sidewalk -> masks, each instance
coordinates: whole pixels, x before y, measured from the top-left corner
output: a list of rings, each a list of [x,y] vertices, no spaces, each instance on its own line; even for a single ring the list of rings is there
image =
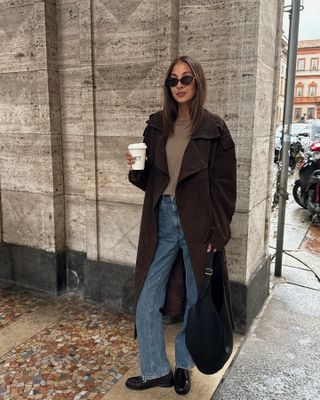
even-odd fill
[[[284,245],[285,253],[283,259],[282,278],[271,277],[271,293],[264,307],[259,316],[255,321],[233,363],[231,367],[212,397],[212,400],[320,400],[320,236],[320,226],[310,226],[309,214],[291,200],[287,207]],[[271,254],[275,253],[276,241],[274,233],[276,226],[276,213],[273,217],[270,242],[270,250]],[[271,270],[272,275],[275,269],[273,263]]]

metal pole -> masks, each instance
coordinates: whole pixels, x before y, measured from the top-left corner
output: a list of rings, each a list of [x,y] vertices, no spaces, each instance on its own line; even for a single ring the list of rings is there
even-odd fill
[[[287,187],[289,158],[289,154],[291,139],[291,127],[293,108],[293,101],[295,81],[296,61],[298,38],[300,7],[300,0],[292,0],[292,5],[288,49],[288,69],[285,99],[286,99],[285,106],[284,120],[285,128],[283,137],[282,158],[282,167],[281,171],[279,192],[280,196],[279,201],[279,205],[277,233],[275,272],[275,276],[281,276],[282,266],[283,245],[284,235],[285,215],[287,195]]]

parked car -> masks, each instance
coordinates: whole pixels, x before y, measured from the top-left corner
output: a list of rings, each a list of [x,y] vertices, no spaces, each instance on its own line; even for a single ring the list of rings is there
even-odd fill
[[[291,125],[291,145],[298,142],[302,145],[302,151],[308,151],[310,147],[310,138],[312,130],[312,125],[305,123],[295,123]],[[276,135],[275,142],[275,147],[274,160],[276,163],[279,159],[279,156],[281,148],[282,126],[277,126],[275,134]]]
[[[311,126],[310,141],[311,143],[315,143],[320,142],[320,125],[320,120],[317,120],[319,123],[313,123]]]

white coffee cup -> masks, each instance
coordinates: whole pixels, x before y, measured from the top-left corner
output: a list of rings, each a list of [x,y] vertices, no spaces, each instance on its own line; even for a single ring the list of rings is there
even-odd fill
[[[145,163],[146,151],[147,147],[145,143],[133,143],[135,144],[131,144],[128,146],[128,150],[134,159],[135,162],[132,165],[132,169],[135,170],[143,170],[145,167]]]

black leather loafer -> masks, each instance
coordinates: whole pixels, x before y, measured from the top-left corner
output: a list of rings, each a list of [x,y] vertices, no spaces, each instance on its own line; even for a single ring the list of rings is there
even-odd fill
[[[127,388],[134,390],[142,390],[154,387],[172,387],[173,385],[173,374],[171,370],[167,375],[158,378],[145,380],[142,379],[142,376],[132,377],[128,378],[125,384]]]
[[[179,395],[185,395],[190,391],[191,385],[191,381],[189,375],[189,373],[187,369],[180,368],[176,368],[174,378],[174,386],[175,392]]]

